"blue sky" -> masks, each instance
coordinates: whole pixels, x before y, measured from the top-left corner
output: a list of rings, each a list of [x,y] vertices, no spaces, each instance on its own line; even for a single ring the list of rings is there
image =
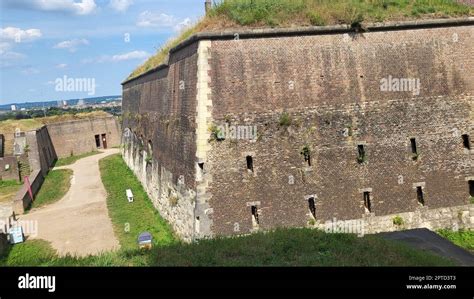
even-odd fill
[[[36,101],[57,100],[121,94],[121,83],[136,66],[140,64],[170,38],[178,34],[181,29],[194,23],[204,15],[204,0],[1,0],[0,25],[0,104]],[[95,81],[95,93],[80,90],[68,91],[58,91],[57,80],[65,77],[74,80],[84,78]]]

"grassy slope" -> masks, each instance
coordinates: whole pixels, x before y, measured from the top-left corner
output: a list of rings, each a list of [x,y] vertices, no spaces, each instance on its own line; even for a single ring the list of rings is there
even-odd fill
[[[154,239],[155,245],[164,245],[173,243],[175,240],[168,224],[161,217],[152,204],[143,188],[132,172],[127,166],[119,154],[100,159],[99,164],[103,183],[107,191],[107,202],[109,213],[113,223],[115,232],[123,249],[132,249],[137,247],[137,239],[140,233],[147,231],[151,233]],[[134,202],[128,203],[125,193],[125,189],[131,189],[134,196]]]
[[[460,4],[453,0],[226,0],[214,7],[211,12],[193,27],[189,28],[176,38],[163,45],[157,53],[131,73],[128,78],[133,78],[163,63],[167,56],[169,50],[196,32],[209,31],[218,31],[243,28],[307,26],[312,25],[317,26],[339,24],[351,24],[363,22],[377,22],[426,18],[440,18],[466,16],[474,16],[474,9]]]
[[[460,230],[456,232],[446,229],[442,229],[444,230],[439,230],[438,233],[445,238],[449,240],[455,244],[468,250],[474,253],[474,231],[470,230]]]
[[[40,207],[49,204],[53,203],[59,200],[66,194],[70,187],[70,181],[74,171],[67,169],[62,169],[60,170],[54,170],[50,171],[46,177],[40,190],[36,196],[32,204],[30,209]]]
[[[22,185],[23,184],[14,180],[10,180],[2,181],[0,179],[0,202],[7,202],[12,200],[14,196],[20,189]]]
[[[55,258],[56,252],[51,246],[49,242],[42,240],[30,240],[30,241],[12,246],[7,259],[2,261],[0,264],[4,263],[3,264],[7,266],[18,265],[39,265],[46,262],[50,261]]]
[[[66,257],[62,258],[48,256],[51,248],[44,248],[32,249],[39,246],[28,241],[19,248],[14,246],[11,254],[1,263],[11,265],[87,266],[188,266],[452,266],[452,262],[427,252],[413,249],[408,247],[403,244],[385,240],[375,236],[367,236],[360,238],[354,235],[342,234],[327,234],[320,231],[308,229],[280,229],[273,232],[255,234],[248,236],[222,239],[204,240],[196,244],[176,244],[147,251],[134,250],[130,251],[122,251],[83,258]],[[25,256],[29,252],[33,252],[41,258],[37,260]]]
[[[412,249],[403,244],[385,240],[375,236],[367,236],[360,238],[354,235],[342,234],[327,234],[320,231],[308,229],[281,229],[271,232],[239,237],[204,240],[194,244],[185,244],[175,241],[168,226],[156,212],[138,181],[127,167],[119,155],[115,155],[100,160],[100,166],[103,182],[108,194],[109,214],[122,247],[119,251],[81,258],[71,257],[57,257],[47,243],[39,241],[28,241],[23,244],[13,246],[10,254],[0,260],[0,265],[84,266],[444,266],[453,265],[452,262],[424,251]],[[150,251],[141,251],[136,249],[136,238],[141,231],[150,231],[155,238],[155,247]],[[125,188],[131,188],[135,196],[135,203],[128,203],[125,197]],[[125,231],[126,223],[130,223],[130,232]]]
[[[97,151],[93,151],[91,152],[78,155],[74,155],[69,157],[63,158],[58,159],[55,164],[55,167],[57,167],[69,165],[73,164],[78,160],[87,157],[102,153],[103,152]]]

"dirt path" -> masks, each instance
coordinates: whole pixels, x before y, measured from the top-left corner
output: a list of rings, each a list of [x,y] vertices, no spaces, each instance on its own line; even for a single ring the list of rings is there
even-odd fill
[[[74,173],[71,182],[71,187],[65,196],[57,202],[42,208],[34,209],[27,214],[19,216],[20,221],[30,220],[37,221],[38,232],[36,236],[32,235],[28,237],[32,239],[38,238],[50,241],[53,247],[57,250],[59,255],[71,254],[81,256],[118,249],[120,244],[114,234],[113,228],[106,204],[106,192],[101,180],[98,161],[105,157],[119,152],[119,149],[108,149],[103,153],[80,159],[74,164],[56,168],[58,169],[65,168],[72,169]]]

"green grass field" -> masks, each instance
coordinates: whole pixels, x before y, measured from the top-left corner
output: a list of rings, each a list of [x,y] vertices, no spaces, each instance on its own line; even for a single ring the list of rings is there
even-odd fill
[[[54,166],[57,167],[70,165],[75,163],[78,160],[87,157],[102,153],[103,152],[97,151],[94,151],[86,153],[83,154],[70,156],[65,158],[61,158],[57,160]]]
[[[66,194],[70,187],[70,181],[74,171],[67,169],[62,169],[60,170],[51,170],[47,175],[44,182],[36,196],[30,208],[30,210],[34,208],[38,208],[45,205],[53,203],[59,200]]]
[[[107,204],[114,227],[115,232],[123,249],[133,249],[137,248],[137,239],[140,233],[147,231],[151,233],[154,239],[154,244],[161,246],[173,243],[175,239],[167,222],[162,219],[158,212],[153,206],[145,191],[130,169],[126,165],[121,156],[118,154],[101,159],[99,163],[102,181],[107,191]],[[128,202],[125,194],[125,189],[131,189],[135,200],[131,203]]]
[[[408,247],[403,244],[385,240],[375,236],[367,236],[360,238],[354,235],[344,234],[327,234],[320,231],[308,229],[280,229],[272,232],[252,234],[244,237],[224,238],[209,240],[203,240],[197,243],[189,244],[176,243],[168,246],[156,247],[150,251],[136,250],[122,250],[84,258],[68,257],[60,258],[52,254],[53,250],[43,242],[29,241],[23,244],[14,246],[9,255],[2,260],[0,264],[15,266],[23,265],[42,266],[177,266],[181,267],[190,266],[451,266],[456,264],[450,261],[425,251],[417,250]]]
[[[0,203],[3,202],[7,202],[12,201],[15,194],[19,191],[23,184],[14,180],[6,180],[4,181],[0,180]]]
[[[474,231],[470,230],[463,230],[453,231],[448,229],[438,230],[438,234],[449,240],[455,244],[473,253],[474,253]]]
[[[452,266],[453,262],[428,252],[410,248],[403,244],[383,239],[377,236],[369,235],[360,238],[352,234],[328,234],[314,229],[284,229],[238,237],[219,238],[188,244],[176,240],[169,226],[156,211],[139,182],[118,154],[100,160],[101,177],[108,194],[107,201],[115,232],[121,244],[121,250],[81,258],[69,256],[59,258],[48,243],[40,240],[30,241],[12,247],[9,253],[0,259],[0,265],[19,266],[190,266]],[[139,232],[148,231],[154,236],[154,246],[152,250],[138,250],[136,242]],[[134,203],[128,203],[125,194],[125,188],[131,188],[135,198]]]

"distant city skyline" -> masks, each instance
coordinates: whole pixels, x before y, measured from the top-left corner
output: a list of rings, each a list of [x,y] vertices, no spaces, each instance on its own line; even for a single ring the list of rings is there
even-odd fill
[[[121,94],[121,83],[133,69],[143,62],[168,40],[179,33],[182,29],[198,21],[204,14],[204,0],[58,0],[52,1],[28,0],[2,0],[0,18],[0,105],[15,103],[77,99]]]
[[[31,101],[29,102],[19,102],[5,103],[7,104],[0,103],[0,111],[6,111],[4,110],[13,111],[18,111],[22,108],[26,107],[28,109],[36,109],[46,107],[51,107],[60,106],[60,103],[65,103],[69,106],[79,105],[80,102],[87,103],[92,103],[104,101],[115,101],[120,98],[121,100],[122,95],[109,95],[107,96],[94,97],[84,98],[75,98],[60,100]],[[14,106],[15,110],[12,110]]]

